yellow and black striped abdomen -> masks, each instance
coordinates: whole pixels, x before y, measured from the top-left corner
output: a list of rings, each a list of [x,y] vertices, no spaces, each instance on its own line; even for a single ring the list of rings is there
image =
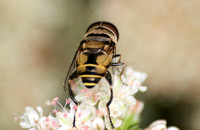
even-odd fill
[[[104,66],[102,66],[94,64],[85,64],[83,65],[79,65],[77,69],[77,71],[82,80],[83,83],[85,87],[90,88],[92,88],[98,84],[98,83],[102,77],[104,77],[107,70],[108,69]]]

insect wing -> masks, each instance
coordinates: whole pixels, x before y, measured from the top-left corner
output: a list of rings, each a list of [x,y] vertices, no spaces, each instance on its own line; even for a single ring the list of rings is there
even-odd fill
[[[66,77],[64,83],[64,90],[67,91],[67,87],[66,86],[67,82],[74,71],[75,71],[77,67],[76,60],[77,55],[79,51],[79,49],[78,49],[75,54],[72,61],[70,66]],[[80,47],[79,46],[79,48],[80,48]]]

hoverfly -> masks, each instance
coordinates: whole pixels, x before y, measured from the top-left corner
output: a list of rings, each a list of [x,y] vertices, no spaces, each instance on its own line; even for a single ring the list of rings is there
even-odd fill
[[[117,28],[111,23],[103,21],[99,21],[94,23],[89,26],[83,39],[80,43],[80,44],[76,52],[71,64],[64,83],[64,89],[68,89],[70,98],[71,98],[74,103],[78,106],[78,103],[73,94],[71,87],[71,81],[75,78],[81,77],[83,85],[87,88],[89,89],[95,87],[99,82],[102,77],[106,77],[105,78],[108,82],[110,86],[110,98],[106,105],[107,107],[110,123],[113,129],[114,127],[110,115],[110,111],[109,106],[111,103],[113,98],[112,81],[112,76],[108,69],[110,67],[122,66],[124,63],[120,62],[120,60],[116,61],[118,62],[113,62],[113,58],[119,57],[119,59],[121,59],[121,55],[120,54],[116,54],[116,44],[119,38],[119,34]],[[75,113],[73,123],[73,127],[75,127],[75,120],[76,122]],[[68,84],[67,88],[66,84]]]

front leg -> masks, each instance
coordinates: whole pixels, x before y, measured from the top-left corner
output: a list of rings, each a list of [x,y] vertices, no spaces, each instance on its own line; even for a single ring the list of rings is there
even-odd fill
[[[73,79],[79,77],[77,75],[77,71],[76,71],[69,77],[68,84],[69,95],[72,100],[76,105],[77,107],[78,105],[78,103],[73,94],[71,87],[71,82]],[[76,114],[77,110],[76,108],[74,117],[73,122],[73,127],[75,127],[76,118]]]
[[[114,129],[114,126],[110,116],[110,112],[109,105],[111,104],[113,97],[113,91],[112,86],[113,84],[111,75],[109,71],[108,70],[105,76],[105,77],[108,82],[110,86],[110,98],[106,105],[107,109],[110,122],[112,128]]]

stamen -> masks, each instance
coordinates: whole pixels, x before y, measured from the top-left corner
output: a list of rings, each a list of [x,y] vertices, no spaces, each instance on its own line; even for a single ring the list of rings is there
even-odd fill
[[[64,113],[63,117],[64,116],[66,119],[67,117],[67,113]]]
[[[18,117],[14,117],[14,121],[17,121],[18,119]]]
[[[66,99],[66,104],[70,104],[70,100],[68,99]]]
[[[51,120],[48,118],[46,118],[45,121],[48,122]]]
[[[57,105],[57,101],[59,100],[59,97],[55,97],[51,102],[53,105]]]
[[[96,114],[100,114],[100,110],[96,110]]]
[[[89,130],[89,126],[85,126],[84,130]]]
[[[82,93],[86,92],[87,90],[86,89],[82,89],[81,92]]]
[[[53,127],[57,127],[56,121],[52,121],[52,123]]]
[[[80,111],[78,114],[79,119],[81,117],[82,113]]]
[[[72,108],[75,110],[79,107],[76,105]]]

